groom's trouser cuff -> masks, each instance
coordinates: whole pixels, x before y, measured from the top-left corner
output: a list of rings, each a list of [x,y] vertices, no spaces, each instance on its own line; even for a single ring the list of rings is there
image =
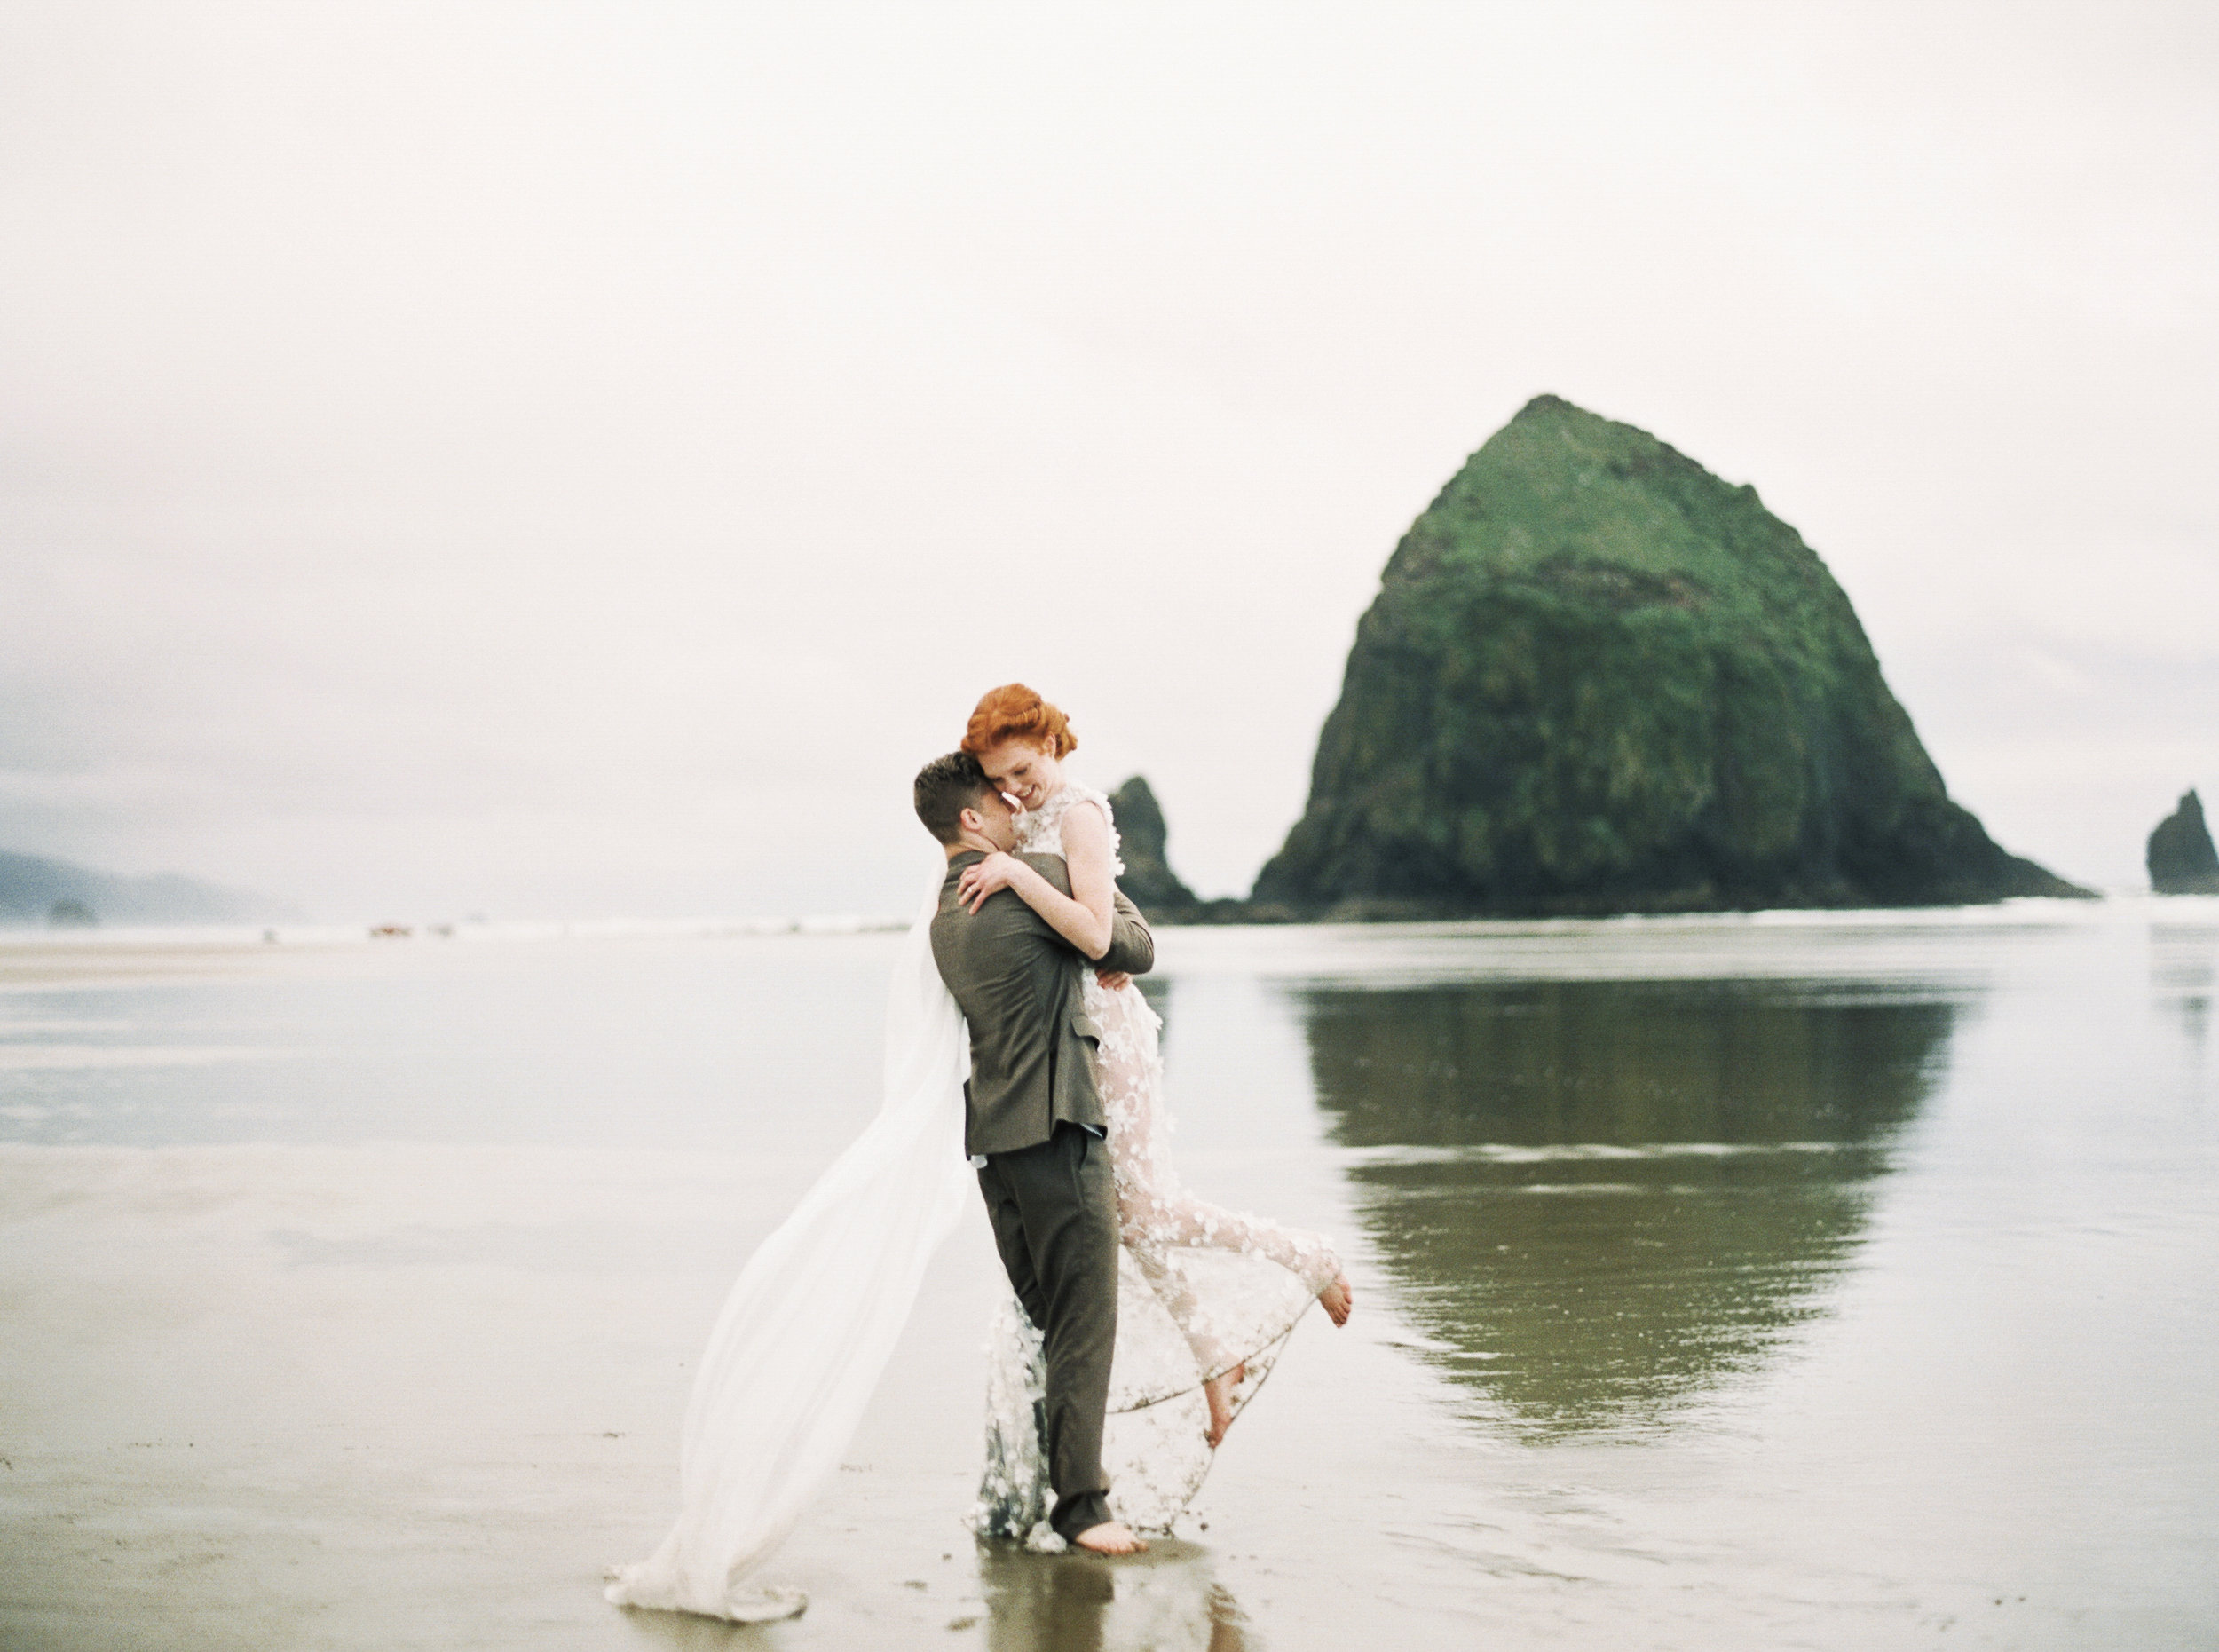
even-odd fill
[[[1070,1498],[1059,1498],[1050,1516],[1050,1526],[1067,1542],[1072,1542],[1079,1533],[1112,1521],[1114,1517],[1104,1491],[1090,1491]]]

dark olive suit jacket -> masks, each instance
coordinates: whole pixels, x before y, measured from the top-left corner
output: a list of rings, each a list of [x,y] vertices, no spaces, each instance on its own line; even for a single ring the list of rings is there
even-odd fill
[[[1154,967],[1153,938],[1144,918],[1121,893],[1116,895],[1110,950],[1091,964],[1013,890],[997,890],[973,915],[956,897],[960,873],[984,856],[972,851],[952,859],[930,934],[936,963],[968,1022],[973,1071],[967,1085],[967,1153],[976,1156],[1009,1152],[1046,1142],[1063,1120],[1102,1130],[1106,1126],[1095,1069],[1100,1031],[1083,1011],[1081,969],[1090,968],[1140,975]],[[1068,872],[1060,856],[1023,856],[1024,861],[1068,895]]]

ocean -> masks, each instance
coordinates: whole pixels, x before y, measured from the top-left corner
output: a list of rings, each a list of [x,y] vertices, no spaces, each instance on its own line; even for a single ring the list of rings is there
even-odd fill
[[[1346,1331],[1310,1316],[1174,1535],[1133,1562],[1030,1555],[975,1544],[960,1523],[978,1464],[982,1342],[1001,1283],[981,1218],[949,1243],[844,1469],[765,1578],[810,1593],[802,1618],[755,1630],[617,1610],[600,1601],[600,1569],[645,1554],[675,1511],[676,1443],[692,1362],[737,1267],[876,1107],[881,1000],[898,936],[860,926],[599,926],[367,938],[357,930],[0,937],[0,1634],[12,1648],[661,1647],[1070,1648],[2205,1647],[2219,1620],[2219,1429],[2210,1398],[2219,1337],[2219,900],[2128,899],[1946,911],[1163,932],[1157,975],[1180,1169],[1198,1193],[1336,1236],[1358,1295]]]

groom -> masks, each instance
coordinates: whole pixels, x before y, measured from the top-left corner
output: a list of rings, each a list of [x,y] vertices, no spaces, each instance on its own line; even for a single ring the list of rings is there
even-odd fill
[[[1055,1500],[1049,1523],[1070,1544],[1101,1553],[1129,1553],[1146,1546],[1110,1514],[1102,1449],[1117,1316],[1118,1221],[1094,1059],[1099,1033],[1081,1008],[1082,968],[1141,974],[1153,967],[1153,939],[1137,908],[1117,895],[1109,951],[1088,961],[1010,889],[991,894],[974,914],[955,894],[962,871],[994,851],[1015,852],[1015,812],[970,755],[957,752],[928,763],[914,779],[914,810],[947,853],[948,871],[930,937],[936,966],[968,1023],[973,1071],[966,1086],[967,1143],[1005,1268],[1026,1315],[1043,1335],[1046,1376],[1045,1448]],[[1027,863],[1068,895],[1068,874],[1060,857],[1026,857]]]

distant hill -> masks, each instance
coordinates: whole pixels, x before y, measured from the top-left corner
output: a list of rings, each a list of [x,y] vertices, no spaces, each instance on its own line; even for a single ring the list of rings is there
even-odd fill
[[[58,859],[0,851],[0,924],[116,925],[208,924],[299,920],[298,909],[270,897],[173,874],[137,877],[116,876]]]
[[[1960,904],[2030,895],[2089,894],[2002,849],[1954,801],[1883,673],[1845,594],[1794,528],[1768,512],[1751,486],[1731,485],[1647,433],[1543,395],[1481,447],[1412,526],[1386,565],[1380,593],[1360,623],[1339,700],[1321,731],[1307,811],[1256,881],[1252,905],[1301,915],[1359,918]]]

